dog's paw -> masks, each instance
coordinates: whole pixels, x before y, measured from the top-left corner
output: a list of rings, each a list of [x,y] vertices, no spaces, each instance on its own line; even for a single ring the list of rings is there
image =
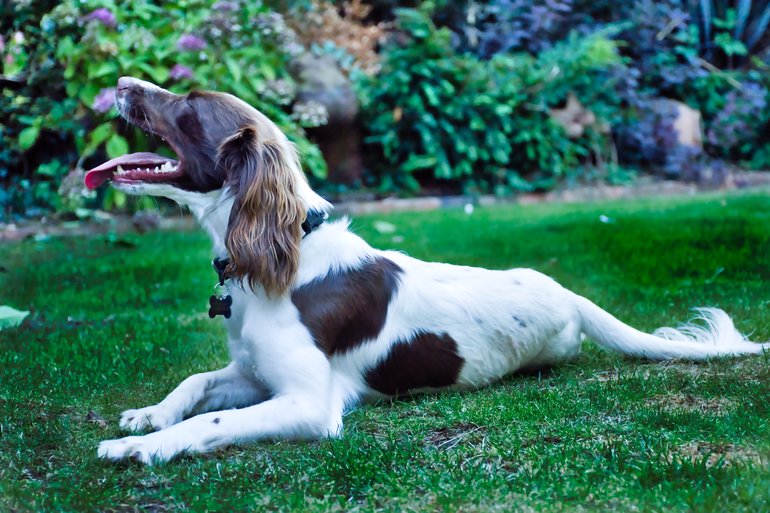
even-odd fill
[[[131,458],[146,464],[153,464],[157,459],[149,446],[143,440],[144,437],[138,436],[132,436],[113,440],[107,440],[100,442],[97,452],[99,458],[116,461]]]
[[[163,437],[158,437],[158,433],[142,436],[130,436],[119,439],[101,441],[98,447],[97,453],[99,458],[115,461],[131,459],[149,465],[168,461],[180,452],[178,445],[175,440],[167,440]]]
[[[127,410],[122,413],[119,425],[122,429],[130,431],[142,431],[153,430],[157,431],[165,429],[179,422],[181,419],[171,413],[158,405],[144,408]]]

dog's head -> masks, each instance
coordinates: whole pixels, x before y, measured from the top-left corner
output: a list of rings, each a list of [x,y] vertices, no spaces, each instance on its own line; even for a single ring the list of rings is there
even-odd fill
[[[115,187],[132,194],[146,194],[169,197],[181,203],[194,203],[203,193],[226,192],[222,196],[233,200],[224,242],[231,260],[230,272],[235,278],[246,279],[251,287],[262,286],[268,294],[285,292],[293,280],[298,267],[301,227],[307,208],[298,192],[298,188],[307,187],[295,149],[276,125],[251,106],[229,94],[209,92],[193,92],[180,96],[147,82],[123,76],[118,82],[116,102],[120,115],[129,122],[166,141],[177,155],[177,160],[148,152],[129,154],[112,159],[89,171],[85,178],[86,186],[93,189],[110,180]]]

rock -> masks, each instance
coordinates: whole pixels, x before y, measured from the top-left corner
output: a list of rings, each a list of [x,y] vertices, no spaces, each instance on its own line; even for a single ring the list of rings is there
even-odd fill
[[[327,123],[321,126],[307,129],[308,134],[319,146],[329,167],[329,181],[336,183],[351,184],[360,179],[363,171],[363,163],[360,151],[362,137],[357,121],[359,104],[351,83],[333,59],[327,56],[320,57],[306,52],[292,63],[292,73],[297,83],[297,101],[304,103],[316,103],[324,106],[327,112]]]
[[[665,178],[708,183],[716,186],[723,181],[724,175],[719,164],[710,160],[703,150],[701,119],[700,112],[679,101],[666,98],[654,98],[643,103],[638,109],[638,120],[615,127],[614,134],[620,162],[647,169]]]
[[[656,114],[662,117],[673,116],[673,126],[677,134],[678,143],[681,145],[702,149],[702,135],[701,116],[700,111],[692,108],[680,101],[664,98],[659,98],[650,102],[651,107]]]

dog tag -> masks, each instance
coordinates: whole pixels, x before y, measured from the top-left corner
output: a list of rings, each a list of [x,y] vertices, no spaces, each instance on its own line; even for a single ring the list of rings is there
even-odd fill
[[[232,297],[229,295],[222,296],[218,295],[211,295],[209,300],[210,304],[209,312],[209,317],[213,318],[218,315],[222,315],[228,320],[231,316]]]

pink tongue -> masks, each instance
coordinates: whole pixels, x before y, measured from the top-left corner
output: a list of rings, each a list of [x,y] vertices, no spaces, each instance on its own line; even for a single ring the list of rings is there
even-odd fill
[[[145,168],[152,168],[160,166],[168,162],[176,165],[176,160],[149,152],[138,152],[114,158],[92,169],[86,173],[84,180],[85,185],[89,189],[95,189],[111,178],[120,164],[124,169]]]

